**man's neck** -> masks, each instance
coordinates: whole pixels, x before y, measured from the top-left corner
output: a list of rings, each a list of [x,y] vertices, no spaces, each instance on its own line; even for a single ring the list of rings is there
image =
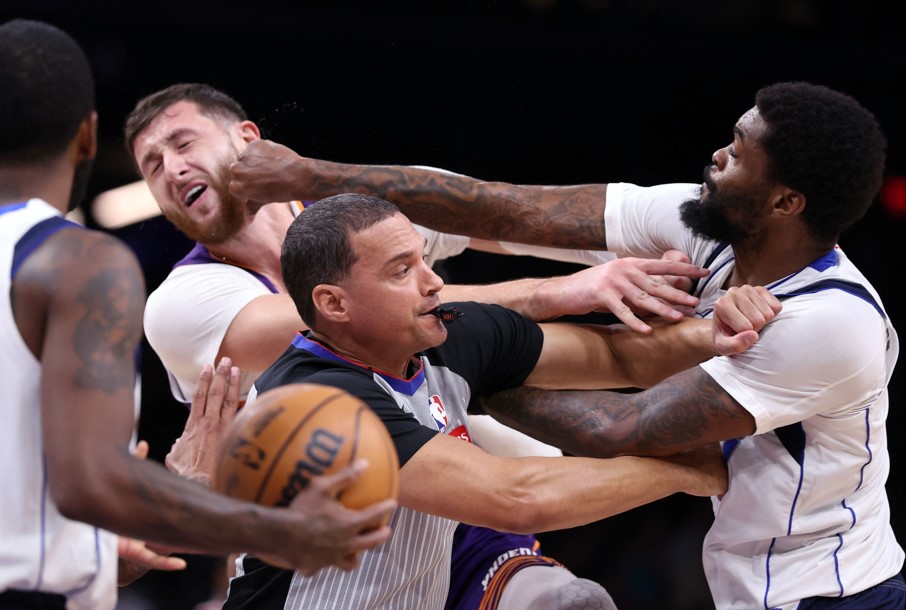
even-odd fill
[[[375,352],[348,337],[342,337],[321,332],[310,330],[309,335],[310,339],[320,344],[346,360],[375,372],[388,374],[403,379],[408,377],[409,366],[412,361],[413,355],[397,360],[387,358],[386,350],[379,350]]]
[[[240,232],[223,243],[216,245],[203,244],[215,258],[234,264],[255,269],[282,283],[282,276],[280,264],[280,251],[288,228],[295,216],[288,204],[272,204],[263,207],[253,216],[248,218],[247,222]]]
[[[72,186],[73,173],[72,169],[67,173],[62,165],[56,169],[52,163],[41,167],[28,165],[0,167],[0,205],[19,202],[34,198],[40,198],[56,208],[62,213],[66,213]]]
[[[734,269],[723,288],[742,285],[767,286],[801,270],[828,252],[832,247],[808,241],[796,244],[778,245],[771,248],[761,248],[756,251],[740,246],[733,246],[735,261]]]

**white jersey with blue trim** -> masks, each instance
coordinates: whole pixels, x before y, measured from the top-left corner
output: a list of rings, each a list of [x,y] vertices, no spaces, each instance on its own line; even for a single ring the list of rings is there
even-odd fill
[[[861,592],[901,572],[905,556],[891,529],[889,504],[885,488],[890,466],[885,423],[888,411],[888,385],[898,354],[898,339],[876,291],[838,246],[805,268],[768,286],[784,303],[779,316],[761,331],[759,341],[743,355],[713,358],[700,366],[756,419],[755,435],[723,443],[730,474],[729,491],[719,500],[713,499],[715,520],[704,541],[703,561],[716,608],[796,608],[800,600],[815,596],[841,597]],[[712,273],[696,287],[697,315],[709,318],[734,265],[733,249],[695,236],[682,225],[678,212],[679,203],[699,195],[699,185],[683,184],[644,188],[629,184],[609,184],[605,217],[608,248],[634,256],[656,256],[669,247],[689,252],[692,262],[710,267]]]
[[[69,599],[69,607],[97,610],[112,609],[116,602],[117,551],[115,535],[90,525],[70,520],[61,515],[49,494],[42,436],[42,415],[40,397],[41,364],[30,351],[20,334],[13,313],[10,298],[11,282],[17,267],[56,228],[73,225],[64,220],[55,208],[41,200],[33,199],[27,202],[0,206],[0,288],[4,296],[0,301],[0,379],[5,397],[0,403],[0,480],[2,487],[0,504],[0,591],[11,589],[61,594]]]
[[[197,246],[187,258],[192,262],[175,267],[163,282],[149,295],[144,314],[144,328],[147,339],[167,371],[173,396],[181,402],[190,403],[199,374],[205,364],[214,364],[229,326],[242,309],[258,297],[273,294],[266,285],[249,270],[214,260]],[[247,392],[260,372],[243,370],[240,382],[241,399],[245,399]]]

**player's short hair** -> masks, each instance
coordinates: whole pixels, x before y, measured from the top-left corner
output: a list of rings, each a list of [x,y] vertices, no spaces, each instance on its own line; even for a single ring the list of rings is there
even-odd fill
[[[74,138],[83,120],[95,109],[94,82],[89,62],[84,52],[71,36],[51,24],[32,20],[16,19],[0,25],[0,162],[31,163],[52,159],[60,155]]]
[[[756,106],[767,127],[767,132],[760,142],[769,157],[768,178],[805,194],[806,202],[803,219],[812,235],[820,241],[834,242],[843,231],[865,215],[881,187],[886,161],[886,140],[875,116],[849,95],[822,86],[803,82],[782,82],[762,88],[756,95]]]
[[[226,93],[204,83],[182,83],[173,85],[140,99],[128,116],[125,125],[125,143],[130,156],[134,156],[134,148],[135,140],[142,131],[167,108],[180,101],[187,101],[195,103],[202,114],[208,117],[239,121],[247,120],[247,114],[241,105]]]
[[[312,297],[312,290],[320,284],[336,284],[347,276],[361,253],[356,253],[351,244],[352,236],[400,212],[397,206],[380,198],[361,194],[347,193],[326,198],[306,207],[305,211],[297,216],[287,232],[281,251],[281,265],[284,282],[304,322],[311,328],[317,329],[316,309]]]

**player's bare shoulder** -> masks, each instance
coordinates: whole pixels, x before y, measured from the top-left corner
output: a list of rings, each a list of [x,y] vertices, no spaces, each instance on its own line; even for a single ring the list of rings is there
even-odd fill
[[[52,322],[70,322],[78,338],[99,334],[108,338],[119,333],[126,344],[134,343],[140,336],[145,294],[144,278],[134,253],[121,241],[107,234],[73,225],[61,228],[47,237],[32,251],[23,256],[12,286],[13,310],[20,332],[35,355],[39,357],[47,327]]]

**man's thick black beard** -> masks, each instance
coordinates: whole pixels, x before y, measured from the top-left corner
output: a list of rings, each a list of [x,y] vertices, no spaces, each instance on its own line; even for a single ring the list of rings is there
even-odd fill
[[[733,244],[745,240],[749,235],[745,230],[733,225],[715,208],[711,205],[702,203],[700,199],[691,199],[682,203],[680,207],[680,218],[684,226],[698,236],[706,239]]]

